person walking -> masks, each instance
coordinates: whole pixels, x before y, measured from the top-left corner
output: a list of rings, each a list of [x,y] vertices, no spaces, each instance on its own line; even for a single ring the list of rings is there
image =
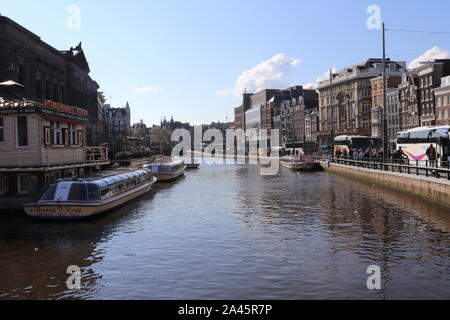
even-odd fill
[[[427,148],[426,154],[428,158],[430,166],[432,167],[436,167],[437,165],[436,161],[437,159],[437,155],[436,150],[433,145],[432,143],[428,149]]]

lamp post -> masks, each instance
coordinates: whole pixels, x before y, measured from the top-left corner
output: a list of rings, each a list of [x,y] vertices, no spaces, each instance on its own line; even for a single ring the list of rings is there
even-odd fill
[[[331,155],[334,156],[334,117],[333,106],[334,102],[333,95],[333,76],[332,69],[330,69],[330,117],[331,121],[330,132],[330,141]]]
[[[386,159],[387,147],[386,141],[387,129],[387,123],[386,108],[387,100],[386,93],[387,95],[386,73],[386,64],[385,31],[385,25],[383,22],[382,27],[382,46],[383,54],[382,67],[383,89],[383,101],[382,116],[383,138],[383,163],[385,163],[387,158]]]

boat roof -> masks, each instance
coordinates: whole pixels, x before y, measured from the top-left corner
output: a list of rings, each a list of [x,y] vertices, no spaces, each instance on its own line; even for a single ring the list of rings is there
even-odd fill
[[[151,166],[168,166],[173,167],[175,166],[184,164],[184,161],[180,159],[172,160],[174,159],[165,159],[162,161],[148,164]]]
[[[125,169],[111,170],[98,173],[85,178],[86,179],[76,179],[78,180],[70,179],[66,179],[58,180],[57,183],[62,182],[83,183],[87,183],[94,184],[100,187],[106,187],[125,180],[132,179],[144,174],[151,174],[151,170],[143,168],[141,169],[128,169],[130,170]]]

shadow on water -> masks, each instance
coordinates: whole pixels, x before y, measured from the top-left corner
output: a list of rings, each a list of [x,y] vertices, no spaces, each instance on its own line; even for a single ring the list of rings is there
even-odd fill
[[[97,249],[98,245],[108,240],[115,234],[117,229],[133,220],[140,219],[145,212],[141,211],[142,206],[154,198],[154,191],[151,192],[113,210],[86,219],[64,220],[42,220],[29,217],[22,211],[10,212],[0,215],[0,260],[2,264],[2,271],[0,275],[0,299],[54,299],[65,298],[69,299],[88,298],[100,290],[98,282],[102,277],[91,266],[103,260],[103,253]],[[70,275],[66,273],[67,268],[72,265],[80,267],[82,273],[83,285],[75,294],[67,289],[66,281]]]

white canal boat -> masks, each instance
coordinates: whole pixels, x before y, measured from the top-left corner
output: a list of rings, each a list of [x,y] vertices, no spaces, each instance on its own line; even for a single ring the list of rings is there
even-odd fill
[[[306,158],[290,157],[284,157],[279,160],[281,161],[280,162],[281,166],[295,171],[323,171],[323,169],[320,163],[310,160]]]
[[[55,183],[48,186],[42,194],[39,201],[25,205],[25,212],[30,216],[38,218],[57,219],[83,218],[88,217],[113,209],[147,193],[151,190],[152,186],[157,180],[152,174],[150,169],[135,169],[133,170],[125,170],[111,171],[98,176],[85,179],[71,180],[60,180]]]
[[[168,158],[161,158],[152,163],[145,165],[142,167],[151,169],[153,175],[156,177],[159,182],[167,182],[175,180],[184,175],[187,165],[181,160],[175,160]]]

